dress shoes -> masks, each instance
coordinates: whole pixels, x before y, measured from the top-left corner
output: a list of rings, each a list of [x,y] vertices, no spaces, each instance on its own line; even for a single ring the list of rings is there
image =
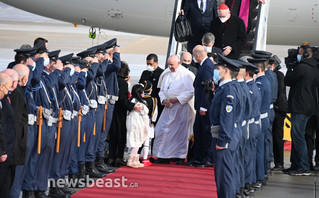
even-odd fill
[[[283,165],[275,165],[272,169],[272,171],[282,171],[284,169]]]
[[[93,178],[101,178],[106,176],[106,174],[104,173],[99,172],[96,168],[94,162],[94,161],[92,162],[86,162],[86,174]]]
[[[281,171],[285,174],[288,174],[292,171],[297,170],[291,167],[290,168],[284,169]]]
[[[76,191],[72,190],[69,188],[65,186],[62,188],[59,189],[62,190],[67,196],[67,194],[70,195],[74,194]]]
[[[23,191],[23,195],[22,198],[35,198],[34,192],[32,191]]]
[[[185,159],[178,158],[177,160],[176,158],[176,165],[187,165],[187,162],[186,164]]]
[[[314,171],[319,171],[319,164],[315,164],[317,165],[313,166]]]
[[[120,167],[125,166],[127,165],[125,161],[123,159],[117,158],[116,159],[114,163],[115,168],[116,167]]]
[[[107,174],[115,172],[115,170],[111,168],[108,167],[107,164],[104,163],[104,159],[101,157],[97,157],[95,164],[96,169],[100,172],[102,173],[106,173]]]
[[[160,158],[156,159],[152,158],[153,160],[152,161],[150,160],[152,162],[158,164],[170,164],[170,160],[168,159]]]
[[[205,162],[201,163],[193,166],[200,168],[208,168],[213,167],[213,163],[209,162]]]
[[[62,188],[58,188],[54,187],[56,188],[50,188],[49,195],[50,198],[69,198],[70,196],[70,194],[66,194],[65,192],[60,189]]]
[[[199,162],[201,161],[195,160],[191,160],[187,162],[187,165],[190,166],[194,166],[202,163]]]
[[[45,193],[44,191],[36,191],[34,192],[35,198],[47,198],[48,197]]]
[[[254,185],[255,190],[260,190],[258,191],[262,190],[262,181],[257,181]]]

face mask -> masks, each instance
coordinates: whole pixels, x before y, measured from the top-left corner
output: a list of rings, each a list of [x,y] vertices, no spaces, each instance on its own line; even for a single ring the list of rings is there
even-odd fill
[[[147,70],[151,72],[153,72],[155,70],[154,67],[150,66],[147,66]]]
[[[226,17],[219,17],[220,21],[223,23],[224,23],[229,19]]]
[[[50,59],[44,59],[44,66],[46,66],[50,63]]]
[[[300,62],[301,62],[302,56],[298,54],[297,57],[297,61]]]
[[[212,46],[209,47],[204,45],[203,46],[205,49],[207,53],[211,53],[212,51]]]
[[[196,57],[193,57],[193,61],[196,63],[198,63],[196,59],[194,58]]]
[[[32,67],[33,65],[32,71],[34,71],[36,67],[36,62],[33,62],[33,63]]]
[[[70,76],[74,76],[73,75],[75,71],[74,68],[71,68],[70,75]]]
[[[215,69],[214,72],[214,74],[213,79],[215,84],[219,84],[218,83],[221,78],[221,76],[219,74],[219,70]]]
[[[192,64],[188,64],[183,62],[182,65],[183,66],[186,68],[187,68]]]

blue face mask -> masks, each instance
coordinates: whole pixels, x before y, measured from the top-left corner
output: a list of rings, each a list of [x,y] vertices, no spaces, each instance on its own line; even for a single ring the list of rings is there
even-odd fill
[[[219,70],[215,69],[214,72],[214,74],[213,79],[215,84],[219,84],[218,83],[221,78],[221,76],[219,74]]]
[[[300,62],[301,62],[302,56],[298,54],[297,57],[297,61]]]
[[[70,76],[74,76],[73,75],[75,71],[74,68],[71,68],[70,75]]]

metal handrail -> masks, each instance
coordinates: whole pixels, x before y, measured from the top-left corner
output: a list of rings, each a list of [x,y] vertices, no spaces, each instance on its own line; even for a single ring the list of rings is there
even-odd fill
[[[266,50],[267,32],[267,28],[268,16],[269,10],[270,0],[267,0],[265,4],[259,3],[258,12],[257,22],[256,27],[255,33],[253,46],[253,50]]]

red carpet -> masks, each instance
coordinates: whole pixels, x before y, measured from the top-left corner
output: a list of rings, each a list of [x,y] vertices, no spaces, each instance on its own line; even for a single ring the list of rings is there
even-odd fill
[[[119,169],[114,173],[110,174],[106,177],[102,178],[104,181],[108,180],[110,185],[110,179],[122,178],[123,176],[128,180],[124,183],[128,186],[132,184],[132,187],[105,187],[101,188],[95,187],[90,188],[88,187],[81,190],[72,196],[72,198],[85,198],[124,197],[128,198],[143,197],[156,197],[160,198],[165,197],[187,197],[191,198],[198,197],[208,197],[212,198],[217,197],[217,191],[214,176],[214,168],[198,168],[186,166],[174,165],[155,165],[147,167],[135,169],[127,167],[123,167]]]

